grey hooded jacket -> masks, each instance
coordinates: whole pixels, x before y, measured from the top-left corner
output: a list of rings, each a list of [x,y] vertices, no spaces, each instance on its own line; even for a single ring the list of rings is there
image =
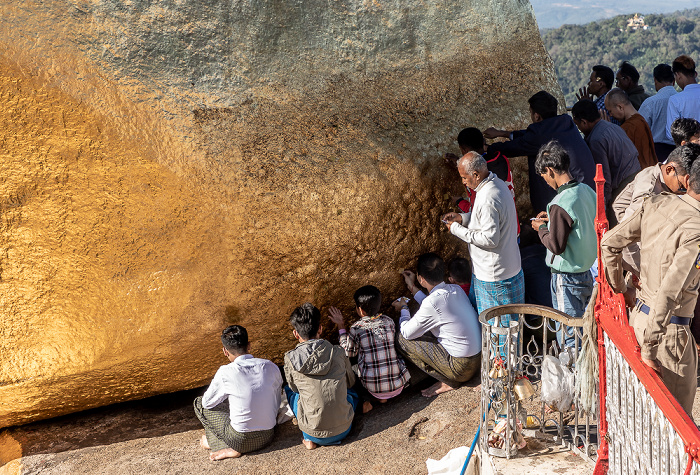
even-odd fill
[[[286,353],[284,368],[287,382],[293,391],[299,393],[297,412],[298,427],[305,433],[313,437],[322,438],[332,437],[341,434],[350,428],[354,415],[353,408],[347,400],[347,390],[355,384],[355,377],[344,349],[323,339],[313,339],[298,344],[296,348]]]

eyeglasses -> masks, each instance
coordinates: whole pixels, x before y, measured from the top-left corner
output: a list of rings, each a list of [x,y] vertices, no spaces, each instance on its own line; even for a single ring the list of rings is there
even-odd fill
[[[687,190],[680,181],[677,169],[674,166],[673,168],[674,172],[678,185],[678,192],[684,193],[688,191]]]
[[[598,77],[594,78],[596,79],[589,79],[588,84],[591,84],[593,82],[600,82],[602,79]]]

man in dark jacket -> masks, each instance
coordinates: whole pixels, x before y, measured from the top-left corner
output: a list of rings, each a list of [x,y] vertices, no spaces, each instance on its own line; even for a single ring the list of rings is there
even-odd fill
[[[554,197],[556,193],[535,170],[534,164],[540,147],[553,139],[558,141],[570,156],[570,172],[573,178],[594,188],[595,165],[590,151],[583,140],[576,126],[570,116],[566,114],[557,115],[558,102],[556,98],[545,91],[539,91],[528,100],[532,123],[526,130],[512,131],[499,130],[492,127],[484,131],[484,136],[490,139],[501,137],[511,139],[507,141],[494,143],[488,147],[488,152],[500,152],[510,157],[521,156],[528,156],[530,198],[535,214],[545,210],[547,205]]]
[[[640,75],[636,68],[626,61],[623,61],[620,66],[616,74],[616,85],[621,89],[626,92],[633,107],[638,110],[643,102],[650,97],[650,94],[646,93],[643,86],[638,84],[638,82]]]

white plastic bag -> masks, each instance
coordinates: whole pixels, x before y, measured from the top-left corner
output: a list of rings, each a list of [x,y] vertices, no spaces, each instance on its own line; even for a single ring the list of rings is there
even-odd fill
[[[541,400],[553,410],[563,412],[570,411],[574,396],[575,382],[573,372],[561,364],[558,358],[548,355],[544,356],[541,368],[542,372],[542,383]]]
[[[469,451],[469,447],[463,446],[450,450],[441,460],[427,459],[426,464],[429,475],[459,475],[466,459],[466,457]],[[473,463],[475,453],[474,452],[472,459]],[[470,472],[467,469],[467,474]]]
[[[282,424],[287,421],[293,419],[294,415],[291,408],[288,403],[284,390],[282,390],[280,405],[278,409],[277,418],[277,424]]]

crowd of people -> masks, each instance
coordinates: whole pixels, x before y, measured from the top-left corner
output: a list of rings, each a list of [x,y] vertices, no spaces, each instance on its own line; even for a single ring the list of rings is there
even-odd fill
[[[595,229],[596,197],[593,188],[596,163],[603,166],[606,213],[612,228],[602,239],[602,267],[613,290],[624,293],[643,362],[658,373],[684,409],[691,414],[696,385],[699,333],[691,329],[700,283],[700,160],[700,92],[694,60],[684,55],[653,69],[657,93],[649,96],[638,83],[640,74],[629,62],[621,63],[616,73],[606,65],[593,66],[587,86],[580,89],[570,114],[559,114],[557,98],[543,90],[528,99],[532,124],[520,131],[466,128],[456,137],[461,155],[445,154],[445,162],[455,168],[468,192],[453,199],[459,212],[447,212],[441,219],[451,234],[467,244],[470,261],[459,256],[446,263],[439,255],[429,252],[418,257],[415,272],[406,269],[401,276],[418,307],[411,315],[407,296],[392,302],[398,320],[381,313],[382,295],[378,288],[367,284],[353,294],[357,319],[348,327],[340,309],[330,306],[326,320],[338,328],[339,346],[322,338],[323,320],[320,310],[308,302],[293,310],[289,321],[298,344],[284,356],[284,375],[271,361],[250,356],[247,329],[235,324],[222,331],[223,353],[231,363],[220,367],[205,394],[194,401],[195,412],[206,430],[200,441],[215,461],[263,448],[272,440],[279,410],[286,400],[302,433],[303,444],[309,449],[340,443],[350,431],[356,411],[367,412],[401,394],[410,382],[409,365],[437,380],[421,393],[428,398],[458,387],[479,373],[482,344],[478,315],[491,307],[513,303],[530,303],[553,307],[575,318],[582,318],[595,286],[597,243]],[[527,155],[533,217],[519,221],[509,158]],[[561,348],[574,347],[577,341],[572,328],[558,328],[556,337]],[[505,138],[487,146],[486,139]],[[507,324],[511,316],[504,316],[500,324]]]

